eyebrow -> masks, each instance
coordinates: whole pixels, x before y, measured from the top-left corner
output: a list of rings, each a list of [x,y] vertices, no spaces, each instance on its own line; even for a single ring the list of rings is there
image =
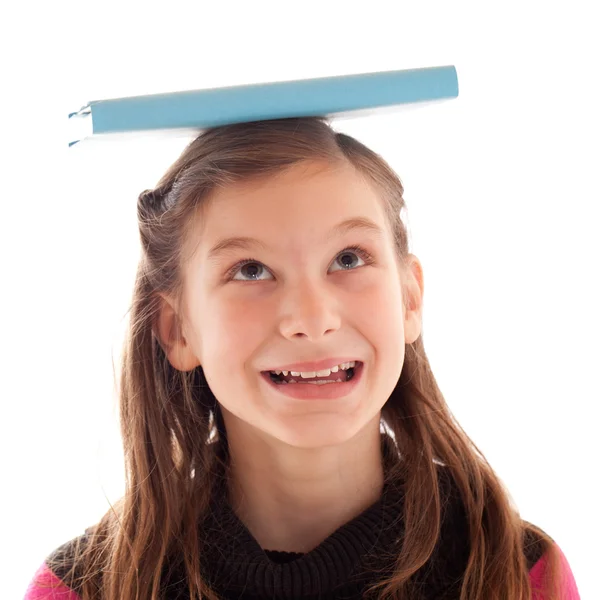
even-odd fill
[[[352,217],[334,226],[329,232],[326,237],[327,242],[344,235],[352,231],[362,231],[374,235],[379,239],[383,239],[384,235],[384,231],[375,223],[371,220],[365,217]],[[207,256],[208,260],[213,261],[221,254],[227,251],[238,249],[242,249],[247,250],[251,248],[256,248],[267,251],[268,247],[264,242],[255,238],[243,236],[224,239],[218,242],[210,249]]]

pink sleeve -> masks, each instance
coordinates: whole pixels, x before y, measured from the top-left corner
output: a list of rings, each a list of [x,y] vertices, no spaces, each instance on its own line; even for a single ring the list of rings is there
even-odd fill
[[[574,577],[569,564],[563,552],[558,548],[560,556],[560,561],[562,573],[560,595],[560,600],[581,600]],[[546,556],[542,556],[530,570],[530,580],[533,588],[541,589],[546,567]],[[532,600],[545,600],[546,596],[542,593],[534,590],[532,596]]]
[[[64,584],[48,567],[44,562],[34,576],[32,581],[27,589],[23,600],[80,600],[80,596]]]

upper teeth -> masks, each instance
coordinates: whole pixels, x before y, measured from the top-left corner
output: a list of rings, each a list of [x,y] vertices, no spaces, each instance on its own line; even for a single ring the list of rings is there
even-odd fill
[[[356,364],[356,361],[349,361],[351,362],[342,363],[333,367],[332,368],[314,372],[302,372],[286,371],[276,370],[270,372],[277,375],[282,374],[285,376],[289,374],[294,377],[309,378],[320,377],[324,377],[328,376],[332,373],[336,373],[339,370],[346,370],[350,368],[354,368]]]

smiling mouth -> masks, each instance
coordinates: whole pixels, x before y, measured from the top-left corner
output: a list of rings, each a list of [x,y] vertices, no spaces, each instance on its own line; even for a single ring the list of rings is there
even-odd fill
[[[325,385],[329,383],[341,383],[349,381],[354,377],[356,368],[357,370],[363,364],[357,361],[355,367],[349,368],[345,370],[341,370],[336,373],[331,373],[330,375],[323,377],[303,378],[299,376],[292,377],[289,373],[286,377],[282,374],[276,374],[269,371],[268,374],[272,382],[279,385],[292,384],[302,384]]]

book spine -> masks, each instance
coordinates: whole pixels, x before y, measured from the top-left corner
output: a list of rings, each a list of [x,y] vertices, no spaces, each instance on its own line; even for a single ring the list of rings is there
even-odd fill
[[[459,91],[455,67],[432,67],[433,68],[334,77],[309,80],[252,85],[107,100],[91,103],[94,133],[102,133],[177,128],[206,128],[231,123],[300,116],[318,116],[378,107],[456,97]]]

